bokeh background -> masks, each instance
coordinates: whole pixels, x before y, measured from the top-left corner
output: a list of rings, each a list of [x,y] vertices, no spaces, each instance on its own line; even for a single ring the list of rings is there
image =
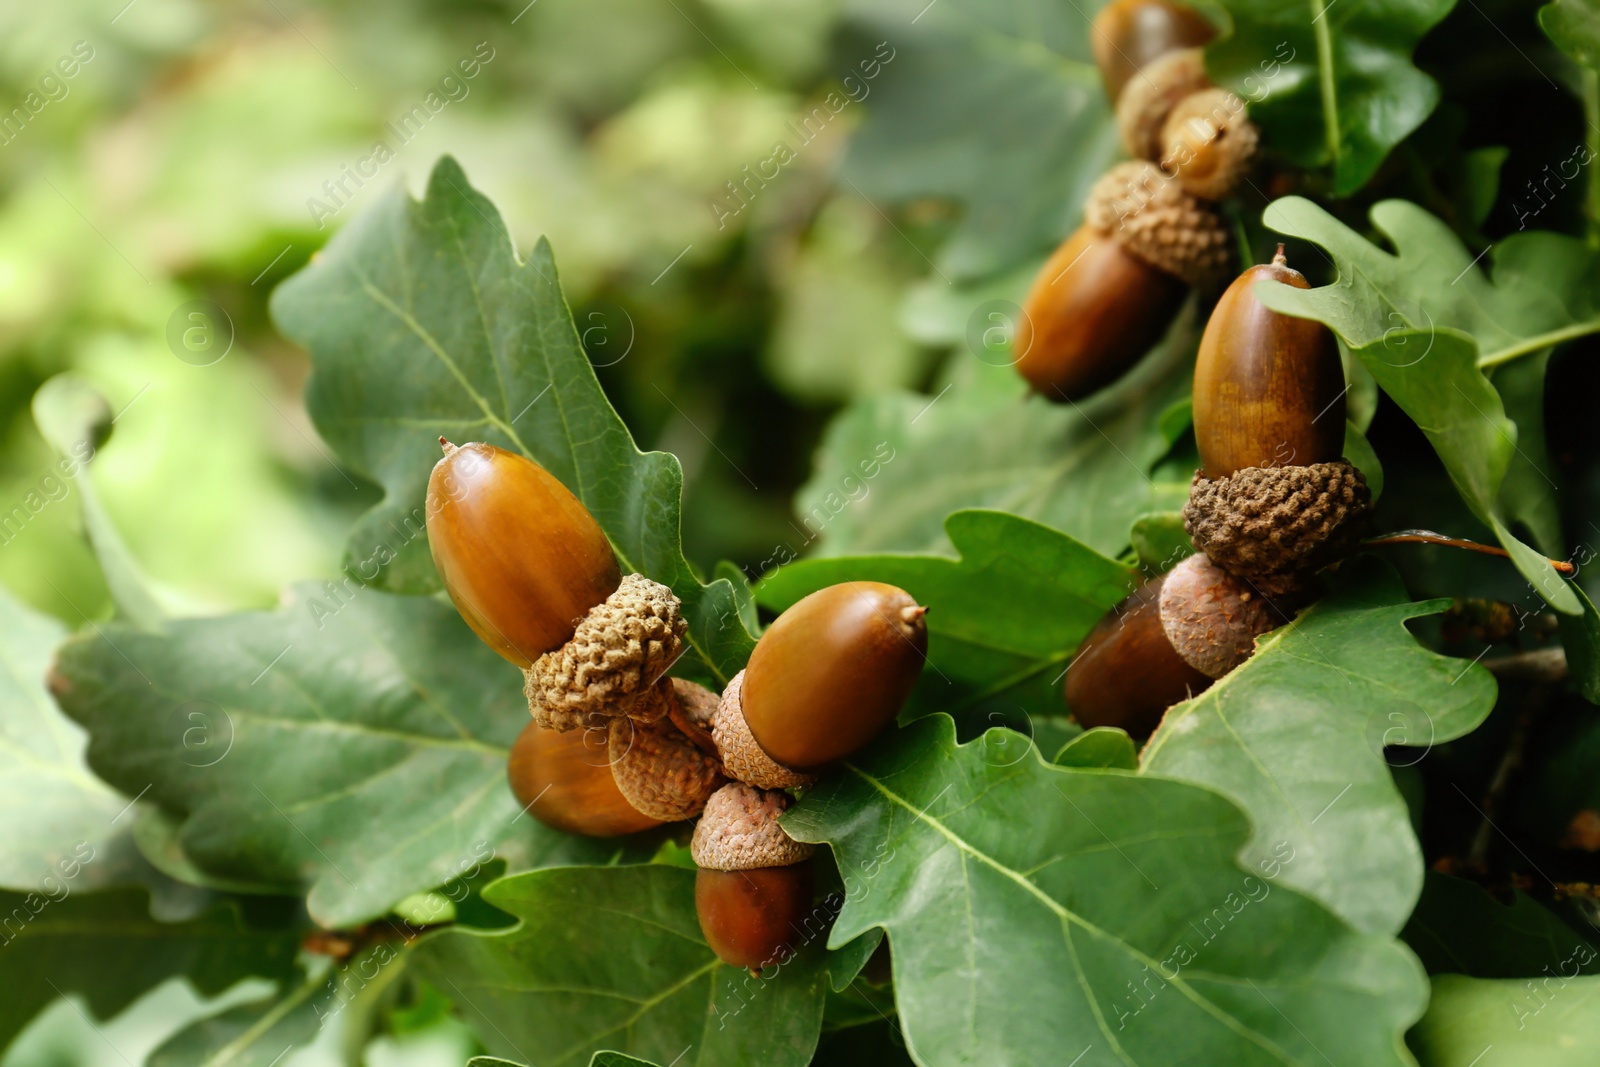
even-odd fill
[[[110,615],[110,595],[80,534],[79,483],[48,481],[56,460],[30,408],[39,386],[65,371],[105,394],[117,419],[87,477],[166,610],[187,616],[272,606],[287,583],[338,576],[345,531],[378,493],[332,461],[301,405],[308,359],[276,333],[265,310],[271,290],[393,182],[417,186],[446,151],[501,209],[521,249],[549,235],[576,322],[609,395],[643,447],[673,451],[685,467],[685,551],[705,571],[728,558],[755,576],[777,543],[802,542],[792,506],[829,418],[851,399],[895,388],[928,388],[960,352],[970,312],[992,297],[1017,298],[1034,267],[1074,222],[1082,187],[1115,151],[1102,109],[1078,141],[1036,83],[987,78],[980,41],[960,56],[923,49],[916,84],[945,94],[895,114],[931,120],[880,129],[879,148],[896,156],[894,177],[855,181],[839,166],[849,142],[897,70],[818,129],[747,206],[734,213],[727,185],[770,157],[878,40],[840,0],[396,0],[382,5],[294,0],[12,0],[0,16],[0,517],[31,499],[25,524],[0,530],[0,585],[76,629]],[[1498,237],[1517,230],[1516,196],[1581,117],[1576,101],[1539,71],[1558,67],[1524,3],[1483,1],[1462,8],[1429,37],[1417,60],[1443,83],[1446,106],[1341,213],[1357,220],[1373,198],[1405,194],[1444,216],[1464,235]],[[184,984],[170,982],[106,1025],[92,1024],[69,997],[38,1017],[0,1066],[134,1063],[182,1025],[207,1012]],[[1391,498],[1458,532],[1476,533],[1418,435],[1385,406],[1373,437],[1383,455],[1419,457],[1391,469]],[[370,1064],[463,1064],[474,1043],[441,1001],[410,1006],[366,1053]],[[1480,560],[1431,566],[1420,556],[1406,575],[1422,594],[1461,585],[1518,590],[1519,578]],[[448,101],[360,187],[346,174],[433,92]],[[1600,483],[1594,438],[1557,436],[1551,448],[1574,493],[1590,501]],[[179,358],[195,300],[221,311],[202,323],[221,358]],[[1563,360],[1557,398],[1589,398],[1600,384],[1591,361]],[[339,1062],[337,1022],[280,1067]],[[1540,212],[1538,227],[1574,230],[1582,210],[1577,187]],[[997,221],[920,192],[925,187],[1015,209]],[[1535,63],[1501,70],[1509,52],[1476,21],[1484,10]],[[1460,164],[1458,146],[1499,153],[1478,178]],[[999,126],[1016,153],[989,156],[981,132]],[[974,91],[1008,104],[959,113]],[[477,61],[478,75],[445,85],[464,59]],[[934,140],[966,121],[972,140]],[[261,995],[263,983],[230,991],[231,1002]],[[1062,19],[1085,17],[1067,0]]]

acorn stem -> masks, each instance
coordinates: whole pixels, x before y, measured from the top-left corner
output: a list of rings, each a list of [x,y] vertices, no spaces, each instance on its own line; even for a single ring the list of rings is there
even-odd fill
[[[443,435],[438,438],[443,454],[446,456],[453,454],[458,447],[446,439]]]
[[[1277,245],[1275,253],[1271,261],[1274,265],[1283,266],[1287,266],[1287,261],[1284,243],[1279,242]]]
[[[1417,543],[1439,545],[1463,549],[1509,559],[1510,553],[1502,547],[1487,545],[1465,539],[1454,538],[1432,531],[1417,529],[1399,530],[1362,541],[1363,546],[1374,546],[1407,543]],[[1576,573],[1577,568],[1568,561],[1547,560],[1557,572],[1569,576]]]

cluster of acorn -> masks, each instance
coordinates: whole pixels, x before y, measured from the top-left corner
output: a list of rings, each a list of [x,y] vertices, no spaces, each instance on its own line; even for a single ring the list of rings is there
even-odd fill
[[[1278,314],[1258,301],[1254,288],[1267,280],[1307,289],[1305,278],[1287,266],[1281,245],[1271,263],[1248,268],[1221,296],[1202,335],[1194,376],[1193,423],[1201,461],[1184,510],[1184,524],[1198,553],[1148,581],[1109,613],[1086,638],[1066,675],[1066,700],[1080,724],[1118,726],[1139,738],[1152,732],[1167,708],[1206,688],[1253,654],[1256,638],[1286,621],[1310,597],[1318,571],[1353,549],[1371,512],[1370,493],[1362,473],[1342,458],[1345,430],[1344,374],[1336,339],[1320,322]]]
[[[1053,400],[1078,401],[1121,376],[1164,335],[1191,288],[1210,296],[1226,281],[1232,259],[1230,234],[1215,204],[1230,195],[1244,178],[1260,141],[1243,99],[1210,83],[1203,65],[1203,47],[1216,33],[1198,12],[1168,0],[1115,0],[1096,15],[1091,28],[1093,50],[1114,108],[1121,139],[1132,160],[1113,166],[1089,191],[1083,225],[1050,256],[1025,297],[1014,341],[1017,369],[1039,393]]]
[[[592,836],[615,836],[698,817],[692,838],[698,916],[707,941],[723,961],[755,970],[784,960],[813,903],[812,846],[791,839],[778,823],[793,791],[810,785],[820,770],[860,749],[894,718],[921,672],[926,646],[925,610],[900,588],[869,582],[844,583],[817,591],[785,611],[763,634],[743,671],[733,677],[721,695],[667,672],[682,653],[686,624],[673,591],[636,573],[623,576],[605,533],[579,500],[550,473],[522,456],[479,442],[457,447],[441,440],[445,453],[429,477],[427,526],[432,556],[457,610],[483,641],[522,670],[532,719],[513,746],[507,770],[511,787],[526,809],[550,826]]]

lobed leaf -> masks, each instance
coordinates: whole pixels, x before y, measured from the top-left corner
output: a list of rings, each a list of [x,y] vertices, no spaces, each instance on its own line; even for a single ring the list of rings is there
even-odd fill
[[[1357,932],[1315,902],[1272,879],[1285,862],[1246,871],[1233,859],[1250,833],[1244,814],[1205,788],[1113,770],[1073,771],[1048,765],[1035,754],[1017,761],[995,731],[958,747],[952,719],[935,714],[896,732],[823,781],[783,820],[792,836],[831,843],[849,894],[831,938],[835,944],[881,925],[893,948],[896,999],[907,1048],[926,1067],[973,1063],[1110,1065],[1169,1064],[1177,1048],[1190,1063],[1401,1065],[1400,1034],[1425,1003],[1421,972],[1409,954],[1387,938]]]
[[[683,602],[689,642],[710,674],[724,681],[743,666],[754,641],[739,619],[733,585],[723,578],[703,585],[683,555],[680,541],[682,470],[675,456],[641,452],[598,384],[560,288],[549,243],[541,240],[526,261],[519,261],[503,222],[490,201],[471,188],[456,161],[445,156],[434,168],[423,201],[412,201],[399,186],[344,228],[312,262],[273,293],[272,314],[283,332],[309,349],[313,367],[306,404],[320,434],[352,469],[382,485],[386,496],[351,532],[345,555],[349,572],[392,591],[422,593],[440,589],[425,538],[425,490],[430,471],[439,458],[438,437],[487,441],[537,460],[579,497],[605,530],[626,573],[634,570],[671,587]]]
[[[274,612],[170,621],[161,635],[113,625],[68,642],[60,652],[55,685],[64,710],[90,730],[89,763],[107,781],[155,802],[182,821],[176,837],[184,859],[222,880],[308,891],[307,905],[318,922],[333,928],[373,919],[402,898],[478,870],[494,855],[520,864],[609,855],[617,846],[568,836],[521,815],[504,777],[508,748],[528,718],[519,673],[477,640],[448,603],[328,584],[300,587],[290,603]]]
[[[486,889],[486,900],[522,920],[513,930],[493,932],[456,928],[423,939],[414,950],[414,964],[475,1022],[474,1030],[492,1053],[545,1067],[581,1066],[596,1050],[608,1049],[682,1067],[718,1067],[737,1064],[803,1065],[809,1062],[818,1037],[831,968],[859,966],[854,954],[835,964],[822,947],[827,915],[821,907],[797,934],[798,952],[789,962],[759,978],[720,962],[704,942],[694,910],[694,872],[671,866],[651,864],[628,867],[550,869],[505,878]]]
[[[1401,753],[1396,762],[1415,763],[1435,744],[1466,734],[1483,721],[1495,704],[1497,685],[1485,667],[1432,653],[1406,632],[1405,621],[1440,611],[1447,601],[1411,603],[1392,568],[1368,557],[1345,563],[1337,588],[1284,626],[1258,639],[1255,655],[1201,694],[1170,709],[1140,757],[1144,773],[1206,785],[1241,805],[1256,825],[1246,862],[1262,861],[1287,842],[1297,858],[1284,872],[1284,882],[1320,901],[1358,929],[1391,934],[1401,929],[1423,886],[1423,854],[1383,754],[1385,746],[1422,747],[1422,753]]]

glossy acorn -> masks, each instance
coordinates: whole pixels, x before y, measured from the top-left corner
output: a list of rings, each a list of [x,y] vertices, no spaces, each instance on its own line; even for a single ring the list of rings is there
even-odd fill
[[[1136,739],[1149,736],[1159,724],[1167,708],[1207,688],[1213,680],[1189,664],[1177,651],[1162,625],[1160,602],[1167,575],[1159,575],[1143,584],[1108,613],[1085,638],[1067,671],[1064,696],[1069,709],[1082,727],[1118,727]]]
[[[697,915],[707,943],[724,963],[758,972],[764,967],[782,962],[799,947],[797,938],[805,931],[805,922],[812,909],[814,886],[813,864],[809,859],[792,865],[738,870],[699,869],[696,876],[695,897]]]
[[[859,750],[893,720],[916,682],[925,661],[927,634],[923,608],[905,591],[883,583],[856,581],[831,586],[810,594],[786,610],[764,633],[752,654],[742,682],[741,710],[755,743],[778,764],[796,771],[814,770]]]
[[[567,832],[596,837],[613,837],[649,829],[663,824],[635,810],[616,785],[603,730],[556,732],[529,722],[513,745],[508,763],[508,780],[520,804],[542,823]]]
[[[1259,282],[1270,280],[1308,290],[1306,278],[1287,266],[1281,245],[1272,262],[1247,268],[1223,293],[1210,317],[1199,345],[1193,388],[1193,422],[1204,475],[1215,480],[1250,467],[1306,466],[1340,460],[1345,436],[1344,374],[1335,335],[1322,323],[1273,312],[1259,301],[1254,290]]]
[[[1039,394],[1053,400],[1079,401],[1121,376],[1162,338],[1184,301],[1188,288],[1181,279],[1129,251],[1116,237],[1084,224],[1060,246],[1037,275],[1024,301],[1014,341],[1015,367]]]
[[[561,647],[572,635],[577,622],[616,589],[621,579],[614,553],[602,529],[577,498],[553,475],[523,456],[481,442],[455,446],[440,439],[446,453],[433,469],[428,483],[426,524],[432,556],[451,598],[463,618],[485,643],[510,662],[526,669],[541,655]]]
[[[1102,74],[1108,97],[1114,102],[1126,84],[1147,64],[1173,50],[1203,46],[1215,36],[1215,29],[1207,19],[1189,7],[1166,0],[1114,0],[1095,15],[1090,35],[1093,54]]]

